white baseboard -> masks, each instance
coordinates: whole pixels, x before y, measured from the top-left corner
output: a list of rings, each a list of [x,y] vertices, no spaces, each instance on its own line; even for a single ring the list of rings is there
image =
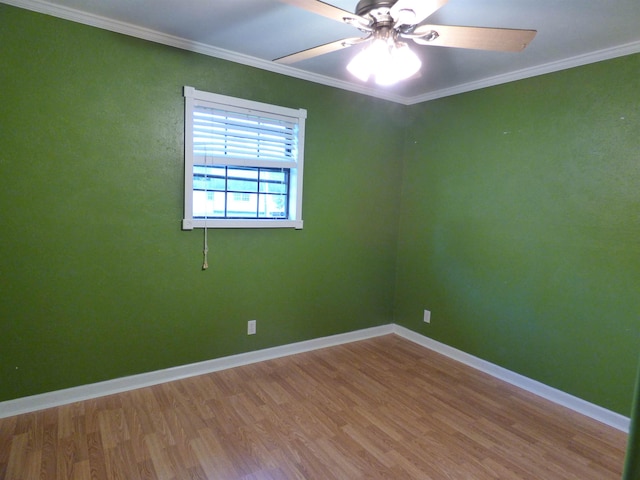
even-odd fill
[[[0,418],[3,418],[44,409],[154,385],[258,362],[323,348],[393,333],[394,325],[393,324],[376,327],[269,348],[151,372],[56,391],[0,402]]]
[[[576,397],[559,390],[476,357],[398,325],[394,325],[394,333],[427,348],[520,388],[610,426],[628,434],[630,426],[630,419],[622,415]]]
[[[255,351],[157,371],[130,376],[82,386],[0,402],[0,418],[3,418],[108,395],[145,387],[267,360],[394,333],[408,340],[460,362],[556,403],[622,431],[629,433],[630,419],[621,415],[568,394],[473,356],[398,325],[391,324]]]

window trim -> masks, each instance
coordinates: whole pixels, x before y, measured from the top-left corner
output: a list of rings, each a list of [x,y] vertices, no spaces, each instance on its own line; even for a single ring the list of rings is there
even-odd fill
[[[303,229],[302,206],[304,151],[305,122],[307,114],[306,109],[295,109],[258,102],[207,92],[197,90],[192,87],[184,86],[185,106],[185,134],[184,209],[184,217],[182,221],[182,230],[190,230],[197,228],[292,228]],[[298,128],[297,162],[282,162],[282,168],[289,168],[289,219],[281,219],[193,218],[193,169],[194,165],[193,114],[195,106],[204,106],[224,109],[226,106],[229,110],[236,111],[241,110],[247,113],[255,113],[266,117],[273,116],[283,116],[297,124]],[[252,167],[273,167],[272,163],[267,165],[259,160],[250,160],[238,159],[230,161],[222,161],[216,160],[215,165],[226,165]]]

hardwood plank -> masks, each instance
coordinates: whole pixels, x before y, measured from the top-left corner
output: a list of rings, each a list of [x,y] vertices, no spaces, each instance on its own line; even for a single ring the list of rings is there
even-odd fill
[[[110,478],[107,476],[106,461],[106,456],[102,444],[101,436],[99,431],[91,432],[86,436],[87,448],[89,456],[89,462],[92,479],[105,479]],[[49,476],[45,478],[55,479],[56,477]]]
[[[425,480],[434,479],[611,480],[620,478],[627,435],[393,335],[389,335],[182,380],[0,420],[0,476],[1,480],[36,478],[47,480],[70,479],[185,480],[382,479]]]
[[[28,433],[20,433],[13,436],[10,446],[9,455],[6,472],[6,480],[19,480],[26,477],[27,461],[27,457]]]

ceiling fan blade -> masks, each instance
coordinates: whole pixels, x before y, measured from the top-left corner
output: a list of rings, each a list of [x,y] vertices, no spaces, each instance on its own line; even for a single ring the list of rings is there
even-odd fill
[[[398,0],[390,9],[391,16],[393,17],[397,25],[414,25],[422,22],[437,10],[444,6],[450,0]]]
[[[358,37],[339,40],[308,49],[289,55],[275,59],[274,62],[282,64],[290,64],[336,51],[341,49],[350,47],[369,40],[370,36],[362,38]]]
[[[518,52],[522,50],[532,41],[536,34],[535,30],[457,26],[437,25],[421,25],[406,37],[411,38],[418,44],[472,49]],[[436,35],[428,35],[434,31]]]
[[[313,13],[341,22],[354,25],[358,28],[366,28],[370,26],[372,22],[364,17],[355,14],[318,0],[280,0],[281,2],[298,7]]]

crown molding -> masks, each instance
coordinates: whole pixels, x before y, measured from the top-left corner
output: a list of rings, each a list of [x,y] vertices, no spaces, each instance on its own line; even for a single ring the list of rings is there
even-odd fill
[[[154,30],[65,7],[41,0],[0,0],[0,2],[17,7],[98,28],[189,51],[292,77],[340,89],[371,96],[398,103],[406,104],[406,98],[401,96],[379,91],[365,86],[361,86],[330,77],[304,71],[287,65],[279,64],[252,56],[246,55],[179,37],[167,34]]]
[[[520,70],[501,75],[486,78],[478,81],[466,83],[443,89],[407,99],[406,104],[411,105],[458,94],[493,86],[555,72],[615,58],[633,54],[640,53],[640,41],[621,45],[614,47],[600,50],[581,55]]]
[[[65,7],[42,0],[0,0],[2,3],[122,34],[252,67],[324,85],[406,105],[412,105],[445,97],[550,73],[640,52],[640,42],[634,42],[532,67],[442,89],[411,97],[402,96],[326,76],[304,71],[293,67],[234,52],[170,35],[154,30]]]

